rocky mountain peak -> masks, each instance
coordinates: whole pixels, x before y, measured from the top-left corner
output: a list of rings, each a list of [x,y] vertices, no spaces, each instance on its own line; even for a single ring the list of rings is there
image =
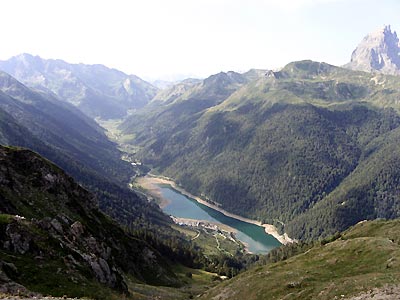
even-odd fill
[[[398,75],[400,74],[400,56],[399,54],[400,50],[398,37],[396,32],[391,29],[390,25],[388,25],[380,28],[364,37],[364,38],[353,52],[351,58],[351,60],[345,67],[356,70],[371,72],[377,71],[385,74]]]

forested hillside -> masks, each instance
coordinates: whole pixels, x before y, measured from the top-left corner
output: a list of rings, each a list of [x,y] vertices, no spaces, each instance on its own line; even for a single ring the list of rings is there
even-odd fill
[[[133,137],[132,143],[141,146],[138,156],[160,172],[172,178],[194,194],[201,195],[220,204],[229,211],[277,225],[294,237],[307,239],[328,235],[345,229],[361,220],[379,217],[393,217],[398,216],[397,201],[390,182],[384,182],[379,178],[393,174],[389,161],[397,160],[397,153],[386,150],[396,145],[396,129],[400,124],[397,100],[400,95],[400,78],[352,71],[322,63],[303,61],[289,64],[279,72],[270,71],[254,80],[241,80],[239,86],[229,92],[215,88],[209,93],[208,79],[187,92],[178,100],[162,105],[151,111],[138,112],[120,127],[124,133]],[[367,170],[373,163],[372,159],[385,154],[388,167],[375,165],[373,174]],[[355,185],[366,195],[371,195],[371,200],[358,194]],[[357,215],[353,210],[357,207]]]

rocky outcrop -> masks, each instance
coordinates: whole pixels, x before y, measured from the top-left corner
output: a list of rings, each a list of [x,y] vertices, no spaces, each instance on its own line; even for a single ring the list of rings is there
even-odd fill
[[[28,231],[24,230],[20,230],[18,224],[13,222],[9,224],[6,228],[6,234],[7,238],[3,241],[3,248],[9,251],[12,251],[20,254],[24,254],[28,252],[31,248],[32,237],[30,233]]]
[[[54,218],[45,218],[41,220],[19,220],[15,219],[5,227],[5,235],[1,240],[4,250],[10,251],[19,254],[25,254],[34,255],[41,260],[46,256],[46,258],[56,258],[60,254],[56,251],[44,252],[40,245],[50,238],[53,244],[61,246],[60,248],[69,253],[64,258],[65,267],[71,274],[76,272],[79,268],[85,268],[90,269],[94,277],[101,283],[124,292],[128,291],[126,282],[123,277],[121,269],[116,263],[111,254],[111,247],[107,246],[105,242],[100,240],[92,235],[78,220],[74,222],[64,215],[61,214]],[[49,236],[43,237],[45,232]]]
[[[400,75],[400,58],[399,51],[400,53],[399,40],[396,32],[391,30],[390,26],[385,26],[376,31],[367,35],[352,53],[351,60],[345,67],[353,70],[357,70],[369,72],[378,72],[393,75]]]

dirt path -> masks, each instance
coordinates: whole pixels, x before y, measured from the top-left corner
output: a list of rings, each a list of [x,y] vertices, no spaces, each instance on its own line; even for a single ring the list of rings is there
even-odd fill
[[[192,241],[196,239],[200,236],[200,231],[199,230],[195,230],[197,231],[197,235],[190,240]]]
[[[160,207],[163,208],[169,204],[170,202],[169,200],[163,197],[162,198],[161,192],[159,186],[157,186],[157,184],[164,183],[161,179],[157,181],[155,177],[150,177],[146,176],[144,177],[140,177],[136,179],[136,183],[139,185],[155,198],[157,199]]]

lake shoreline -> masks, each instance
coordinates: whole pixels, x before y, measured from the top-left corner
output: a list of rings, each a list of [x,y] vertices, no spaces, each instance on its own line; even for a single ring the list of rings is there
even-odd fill
[[[145,176],[138,178],[137,183],[145,189],[151,194],[159,199],[160,203],[160,207],[164,207],[168,204],[168,200],[162,197],[161,193],[157,189],[157,184],[163,184],[170,185],[174,189],[180,193],[202,204],[220,212],[225,215],[232,218],[248,223],[263,227],[266,233],[273,236],[276,239],[282,244],[284,245],[295,242],[285,233],[282,235],[279,234],[275,226],[268,224],[263,224],[259,221],[250,219],[237,215],[231,213],[221,208],[216,205],[212,204],[197,196],[191,194],[180,187],[173,181],[168,178],[149,174]]]
[[[245,242],[238,239],[235,235],[238,231],[234,228],[222,223],[218,223],[206,220],[192,219],[188,218],[184,218],[171,216],[171,217],[175,224],[180,225],[182,225],[194,227],[201,227],[210,229],[215,230],[217,229],[223,231],[232,235],[232,239],[237,243],[241,243],[243,247],[245,252],[251,254],[255,254],[249,250],[249,244]],[[210,224],[216,227],[213,228],[208,227]]]
[[[212,221],[206,220],[192,219],[188,218],[176,217],[173,216],[171,217],[175,224],[181,225],[179,224],[195,227],[199,227],[200,223],[200,227],[204,227],[207,228],[207,225],[210,224],[217,227],[222,231],[235,234],[236,232],[237,234],[237,229],[234,228],[229,226],[229,225],[217,223]]]

